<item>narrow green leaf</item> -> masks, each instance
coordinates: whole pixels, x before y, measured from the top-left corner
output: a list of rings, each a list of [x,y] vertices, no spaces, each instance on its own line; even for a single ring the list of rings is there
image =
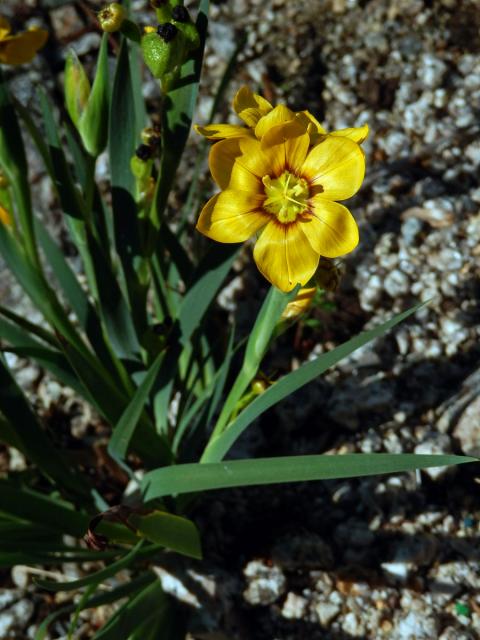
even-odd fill
[[[178,239],[177,235],[173,233],[168,224],[164,222],[161,227],[158,237],[157,251],[158,253],[162,250],[167,252],[177,269],[178,274],[183,281],[187,282],[191,280],[193,273],[193,265],[186,251]],[[177,283],[169,281],[172,286],[177,286]],[[159,254],[159,259],[163,260],[163,255]]]
[[[109,247],[100,247],[95,231],[92,208],[85,202],[75,184],[72,174],[61,145],[57,127],[53,115],[53,109],[46,95],[41,91],[40,96],[48,146],[51,160],[54,183],[61,203],[72,238],[81,255],[91,294],[100,303],[100,311],[113,346],[120,357],[134,356],[139,349],[130,313],[126,305],[113,272],[109,256]],[[68,275],[62,275],[61,282],[65,285],[71,284],[71,277],[67,283]],[[50,257],[59,262],[58,252],[54,257],[53,250],[50,244]],[[91,170],[90,181],[95,178]],[[87,192],[93,190],[88,187]],[[108,355],[103,348],[104,355]]]
[[[222,396],[227,377],[230,367],[232,357],[235,350],[233,349],[234,335],[234,328],[232,327],[230,334],[227,348],[224,359],[209,385],[202,391],[191,405],[182,416],[174,434],[173,447],[174,453],[178,452],[179,447],[186,432],[188,429],[188,437],[192,437],[192,423],[197,423],[199,419],[204,419],[204,426],[209,425]],[[202,412],[202,408],[208,403],[207,412]]]
[[[145,100],[143,96],[143,80],[142,76],[143,64],[143,60],[140,48],[137,43],[130,41],[129,44],[130,53],[129,57],[130,65],[131,84],[133,93],[136,127],[136,131],[140,131],[146,126],[147,120],[147,116]]]
[[[40,265],[33,227],[33,218],[31,204],[30,186],[28,179],[28,168],[22,136],[17,118],[3,75],[0,69],[0,164],[10,183],[19,218],[25,250],[30,262],[38,267]]]
[[[130,516],[129,521],[137,530],[137,534],[141,535],[149,540],[162,546],[187,556],[198,559],[202,559],[201,545],[199,533],[194,523],[190,520],[167,512],[157,511],[145,516]]]
[[[31,322],[24,317],[17,314],[3,305],[0,305],[0,315],[8,319],[10,323],[16,326],[25,333],[31,334],[41,340],[45,343],[55,348],[58,348],[58,342],[55,336],[49,331],[38,324]]]
[[[395,316],[386,322],[375,328],[361,333],[343,344],[307,363],[282,378],[270,387],[243,410],[218,437],[209,442],[202,457],[202,462],[218,462],[223,458],[237,439],[252,422],[265,411],[313,380],[328,369],[357,349],[385,333],[399,323],[417,311],[424,303],[416,305],[408,310]]]
[[[82,594],[77,604],[70,621],[69,627],[67,633],[67,640],[74,640],[73,635],[77,626],[80,614],[84,607],[86,603],[92,596],[96,591],[99,585],[97,584],[93,584],[88,586]]]
[[[55,181],[55,177],[52,163],[47,143],[45,141],[44,135],[42,134],[32,118],[29,110],[18,101],[14,99],[13,101],[17,112],[26,128],[43,160],[46,170],[53,182]]]
[[[240,400],[257,373],[270,342],[272,335],[284,309],[287,305],[296,295],[299,287],[288,293],[283,293],[272,285],[258,315],[248,339],[242,367],[225,402],[214,430],[212,440],[221,433]]]
[[[128,597],[142,589],[157,580],[156,576],[151,572],[146,572],[138,577],[109,591],[89,598],[82,606],[82,610],[97,607],[114,602],[124,597]],[[46,617],[39,626],[35,635],[34,640],[45,640],[49,626],[57,619],[74,611],[76,606],[68,605],[53,612]]]
[[[144,410],[150,393],[159,371],[165,353],[161,352],[157,357],[149,369],[142,382],[137,389],[132,399],[124,411],[114,430],[108,446],[108,453],[116,460],[124,460],[128,451],[131,440],[141,416]]]
[[[94,584],[98,584],[107,579],[115,575],[124,569],[128,568],[136,559],[139,555],[143,545],[142,539],[126,554],[116,561],[106,567],[83,578],[76,580],[64,582],[57,582],[39,579],[35,581],[38,587],[54,592],[65,591],[70,591]],[[152,554],[157,552],[161,547],[154,549],[150,549]]]
[[[142,488],[145,502],[164,496],[232,487],[357,477],[401,472],[432,467],[461,464],[480,461],[475,458],[465,456],[445,455],[384,454],[315,455],[228,461],[220,463],[194,464],[178,465],[155,470],[146,474],[142,483]]]
[[[105,362],[111,361],[112,355],[104,339],[101,322],[95,309],[88,299],[87,295],[80,285],[68,262],[41,222],[36,220],[35,227],[39,242],[68,303],[74,312],[82,328],[85,332],[98,358]]]
[[[166,433],[168,410],[174,379],[174,373],[178,367],[178,363],[182,356],[182,347],[188,350],[190,349],[189,342],[195,330],[199,328],[204,316],[230,269],[238,249],[237,245],[214,245],[195,271],[195,280],[190,286],[180,309],[178,320],[175,324],[170,338],[176,341],[167,353],[166,357],[160,370],[156,386],[156,393],[154,401],[155,418],[157,429],[162,433]]]
[[[128,640],[130,634],[134,632],[140,622],[165,615],[168,609],[168,601],[166,596],[163,591],[159,579],[138,593],[135,597],[122,606],[112,617],[102,629],[93,636],[93,640],[116,640],[123,639]],[[165,634],[164,638],[170,637]]]
[[[210,424],[213,418],[222,397],[229,372],[233,356],[237,350],[241,346],[241,342],[234,348],[235,327],[232,325],[227,348],[224,360],[219,372],[218,382],[216,383],[214,393],[213,393],[207,417],[207,424]]]
[[[116,250],[120,258],[124,285],[128,298],[130,311],[139,335],[143,335],[147,327],[146,310],[146,287],[140,283],[136,270],[143,258],[139,230],[135,197],[136,192],[135,179],[130,166],[130,161],[135,151],[140,132],[137,128],[135,100],[133,93],[128,41],[123,38],[116,66],[110,112],[108,148],[111,174],[113,224]]]
[[[57,331],[71,342],[82,353],[86,354],[86,346],[77,333],[55,295],[43,278],[42,274],[30,264],[18,245],[4,226],[0,224],[0,253],[18,282],[45,318]]]
[[[194,274],[195,281],[190,284],[179,312],[179,320],[182,343],[185,345],[199,326],[205,313],[217,294],[232,265],[239,248],[237,244],[215,244],[200,263]]]
[[[62,532],[77,537],[83,536],[88,525],[88,516],[76,510],[68,503],[39,493],[29,489],[18,487],[8,480],[0,479],[0,510],[13,516],[39,524],[56,532]]]
[[[31,358],[41,366],[49,371],[64,384],[75,390],[78,394],[82,395],[84,390],[78,381],[72,369],[62,353],[55,349],[49,348],[34,338],[24,330],[14,324],[0,318],[0,337],[8,342],[10,346],[5,346],[0,350],[14,353],[21,357]]]

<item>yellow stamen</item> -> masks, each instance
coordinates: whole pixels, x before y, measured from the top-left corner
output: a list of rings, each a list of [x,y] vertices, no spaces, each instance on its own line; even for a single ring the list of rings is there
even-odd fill
[[[309,189],[307,181],[292,174],[286,170],[280,177],[272,179],[269,175],[265,175],[262,179],[265,190],[266,199],[263,206],[266,211],[276,216],[279,222],[286,224],[296,221],[297,216],[307,211],[308,207],[308,200],[310,196]]]

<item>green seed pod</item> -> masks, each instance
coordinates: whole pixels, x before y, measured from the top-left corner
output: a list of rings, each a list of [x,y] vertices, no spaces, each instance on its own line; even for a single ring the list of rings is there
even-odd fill
[[[176,30],[174,34],[171,29],[167,30],[167,38],[162,37],[158,32],[151,32],[144,35],[141,41],[141,46],[144,60],[154,77],[158,79],[163,77],[167,73],[171,72],[177,65],[183,62],[186,47],[185,39],[182,32],[178,30],[170,23],[165,23]]]

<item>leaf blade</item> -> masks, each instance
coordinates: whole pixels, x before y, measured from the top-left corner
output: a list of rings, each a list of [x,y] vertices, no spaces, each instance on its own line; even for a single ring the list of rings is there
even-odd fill
[[[332,350],[303,365],[296,370],[283,377],[247,406],[239,415],[219,436],[209,442],[201,458],[201,462],[217,462],[221,460],[244,430],[259,416],[286,397],[313,380],[326,370],[351,353],[375,338],[380,336],[393,327],[417,311],[425,303],[420,303],[406,311],[395,316],[381,325],[358,335]]]
[[[417,469],[474,462],[479,462],[478,459],[466,456],[445,455],[397,454],[377,454],[316,455],[229,461],[220,463],[186,464],[160,469],[147,473],[142,483],[143,496],[146,502],[163,496],[234,487],[345,478],[404,472]]]

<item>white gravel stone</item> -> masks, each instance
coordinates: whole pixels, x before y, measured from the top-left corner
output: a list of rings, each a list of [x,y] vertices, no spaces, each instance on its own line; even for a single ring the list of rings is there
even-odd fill
[[[386,292],[390,297],[395,298],[399,296],[404,295],[408,293],[410,288],[410,284],[408,276],[403,272],[397,269],[396,269],[386,275],[383,285]]]
[[[421,58],[419,67],[417,71],[417,75],[423,86],[434,89],[440,85],[446,72],[447,68],[446,64],[437,57],[429,53],[425,53]]]
[[[404,562],[386,562],[381,564],[382,569],[389,575],[394,578],[403,581],[407,579],[410,574],[412,568],[411,564]]]
[[[341,608],[338,604],[326,602],[321,602],[316,605],[315,610],[319,621],[322,626],[327,626],[337,617],[341,610]]]
[[[407,615],[398,622],[392,634],[392,638],[400,640],[431,640],[438,637],[438,629],[439,623],[438,619],[426,615],[424,611],[410,611]]]
[[[307,599],[292,592],[289,592],[285,600],[281,613],[284,618],[291,619],[302,619],[306,611],[308,603]]]
[[[273,603],[284,593],[286,584],[286,579],[280,567],[273,565],[269,565],[261,561],[255,560],[249,562],[244,570],[244,574],[249,584],[243,595],[245,600],[251,605],[260,604],[264,605]]]

